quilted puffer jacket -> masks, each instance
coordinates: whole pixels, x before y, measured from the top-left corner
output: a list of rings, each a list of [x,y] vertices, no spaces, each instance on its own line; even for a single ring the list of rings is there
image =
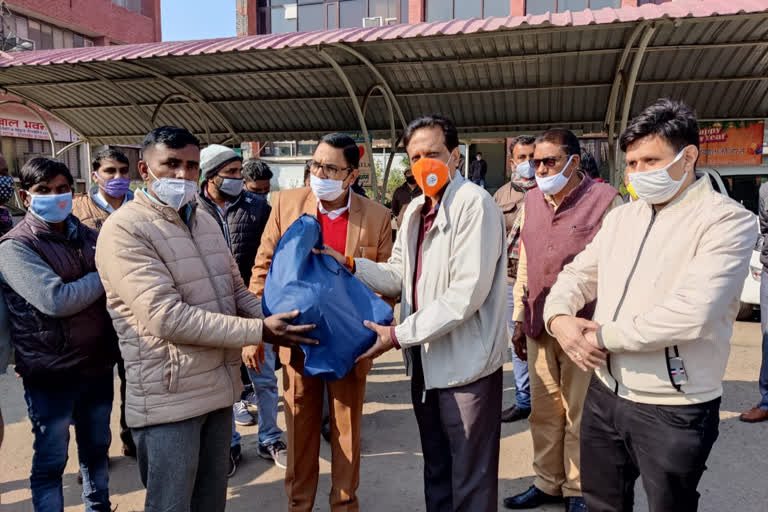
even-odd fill
[[[191,206],[186,223],[174,208],[161,205],[141,190],[133,200],[111,215],[104,224],[97,243],[96,262],[107,296],[107,305],[119,338],[120,350],[125,363],[127,384],[126,401],[126,419],[129,427],[135,428],[184,420],[232,405],[242,388],[239,372],[241,347],[262,342],[261,301],[244,285],[238,268],[215,220],[207,213]]]

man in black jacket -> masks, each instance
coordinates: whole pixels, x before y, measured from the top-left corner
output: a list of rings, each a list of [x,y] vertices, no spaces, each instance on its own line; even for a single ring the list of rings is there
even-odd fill
[[[473,183],[484,188],[485,186],[485,179],[487,172],[487,162],[483,159],[483,155],[480,151],[476,155],[476,160],[471,163],[469,171],[470,178]]]
[[[199,205],[217,220],[232,252],[245,283],[249,283],[255,258],[271,209],[264,197],[245,190],[242,158],[233,149],[218,145],[210,145],[201,151],[200,167],[204,177],[199,196]],[[258,451],[260,456],[285,469],[286,447],[282,440],[282,431],[277,424],[278,400],[277,378],[275,374],[275,353],[269,343],[264,346],[243,349],[243,357],[246,367],[241,368],[245,386],[252,385],[253,393],[246,393],[233,407],[233,423],[240,425],[251,425],[255,422],[247,409],[250,402],[258,407],[259,443]],[[229,477],[233,474],[241,457],[240,436],[233,425],[233,436],[231,444]],[[266,172],[256,175],[251,172],[254,162],[248,161],[246,175],[264,179]],[[268,167],[261,171],[269,171]]]
[[[759,391],[762,398],[758,404],[740,415],[739,419],[744,422],[753,423],[762,422],[768,420],[768,244],[763,243],[760,259],[762,264],[760,299],[761,305],[762,361],[759,377]],[[765,237],[768,233],[768,184],[764,183],[759,190],[759,222],[761,235]]]
[[[113,398],[113,367],[117,359],[117,338],[106,308],[105,293],[95,266],[95,251],[97,232],[83,225],[71,214],[73,177],[64,163],[45,158],[34,158],[25,164],[20,173],[20,197],[28,209],[25,218],[0,240],[0,283],[8,309],[8,322],[15,351],[16,371],[23,379],[26,401],[35,439],[30,481],[34,510],[63,510],[62,475],[67,462],[70,424],[74,423],[83,483],[83,498],[87,511],[109,512],[111,508],[108,489],[108,451],[111,439],[110,420]]]

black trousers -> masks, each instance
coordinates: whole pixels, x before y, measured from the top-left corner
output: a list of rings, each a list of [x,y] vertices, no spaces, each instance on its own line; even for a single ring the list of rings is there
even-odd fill
[[[426,512],[494,512],[498,511],[498,472],[500,441],[503,376],[501,368],[492,374],[466,385],[452,388],[430,390],[424,393],[424,380],[419,347],[411,351],[413,358],[412,399],[420,435],[424,460],[424,479]]]
[[[581,473],[583,494],[589,512],[631,512],[633,508],[635,482],[640,475],[648,498],[648,512],[695,512],[698,508],[699,495],[697,488],[712,447],[718,436],[720,398],[702,404],[678,406],[650,405],[630,401],[617,396],[593,376],[585,401],[581,426]]]
[[[126,414],[125,410],[126,404],[126,379],[124,361],[120,355],[117,362],[117,366],[120,383],[120,437],[122,442],[130,448],[134,448],[134,442],[130,430],[127,425],[126,420]]]

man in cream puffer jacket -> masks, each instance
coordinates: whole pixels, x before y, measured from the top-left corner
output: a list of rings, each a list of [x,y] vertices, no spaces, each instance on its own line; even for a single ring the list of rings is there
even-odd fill
[[[561,272],[546,302],[544,317],[547,327],[571,358],[585,369],[597,368],[584,405],[581,434],[582,490],[589,512],[628,511],[632,509],[634,481],[642,475],[651,512],[697,509],[699,495],[696,489],[718,431],[721,385],[729,354],[729,343],[750,258],[758,234],[755,216],[737,203],[713,191],[707,176],[696,181],[695,166],[699,153],[699,131],[694,113],[681,103],[661,99],[634,119],[621,138],[621,149],[626,153],[627,183],[636,200],[609,213],[594,241]],[[576,311],[597,297],[594,321],[574,318]]]
[[[291,326],[286,323],[297,316],[298,312],[263,318],[260,300],[247,289],[216,220],[195,206],[200,156],[199,141],[184,129],[161,126],[146,136],[139,170],[148,187],[137,192],[134,199],[110,216],[101,230],[96,249],[96,264],[106,292],[108,308],[117,332],[126,370],[126,419],[136,445],[139,470],[147,492],[144,510],[170,512],[209,511],[224,512],[233,404],[243,388],[239,372],[241,348],[266,342],[288,346],[311,341],[300,336],[313,326]]]

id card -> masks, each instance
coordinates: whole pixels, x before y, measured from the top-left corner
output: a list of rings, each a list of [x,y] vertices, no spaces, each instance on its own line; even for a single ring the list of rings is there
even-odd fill
[[[670,370],[670,374],[674,384],[680,386],[684,385],[688,383],[688,379],[687,375],[682,358],[678,357],[673,357],[669,359]]]

